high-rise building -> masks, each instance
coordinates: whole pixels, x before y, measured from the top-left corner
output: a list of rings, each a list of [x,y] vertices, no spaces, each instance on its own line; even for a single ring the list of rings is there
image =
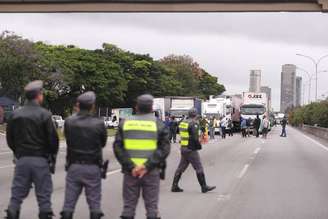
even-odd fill
[[[282,66],[281,79],[281,112],[285,112],[289,109],[296,106],[296,66],[292,64],[286,64]]]
[[[296,106],[301,106],[302,104],[302,77],[297,76],[296,79]]]
[[[249,92],[260,92],[261,82],[261,70],[251,70],[250,73],[250,79],[249,88]]]
[[[271,102],[272,104],[271,97],[271,93],[272,91],[270,87],[266,86],[261,86],[260,91],[262,93],[266,93],[268,100],[268,109],[271,110],[271,105],[272,107]]]

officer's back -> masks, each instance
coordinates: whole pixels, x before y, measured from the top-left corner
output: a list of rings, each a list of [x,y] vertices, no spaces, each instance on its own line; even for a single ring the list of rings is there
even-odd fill
[[[33,101],[29,101],[26,105],[19,109],[13,112],[13,114],[8,125],[8,139],[15,152],[16,155],[21,156],[28,156],[37,155],[41,156],[46,154],[50,152],[54,154],[57,150],[58,140],[54,134],[55,130],[54,131],[53,124],[51,118],[51,113],[44,109],[39,105]]]
[[[106,129],[104,129],[104,124],[102,120],[94,116],[85,110],[81,110],[81,111],[74,115],[66,119],[65,124],[65,133],[67,144],[68,149],[68,153],[72,153],[82,159],[85,155],[89,159],[101,158],[101,152],[102,148],[106,145],[107,136]],[[90,155],[99,155],[99,157],[90,157]]]
[[[96,118],[93,113],[96,101],[96,94],[90,91],[82,94],[77,98],[77,105],[78,113],[66,119],[65,126],[65,134],[67,146],[67,162],[66,167],[67,173],[64,205],[61,214],[61,219],[72,219],[78,199],[83,189],[85,190],[86,197],[90,212],[90,219],[99,219],[104,216],[101,207],[101,179],[102,175],[106,175],[107,167],[103,166],[102,148],[106,145],[107,137],[107,132],[103,120]]]
[[[15,111],[9,120],[7,126],[7,141],[8,145],[13,151],[16,158],[16,163],[12,188],[12,196],[7,211],[7,219],[18,219],[22,203],[29,193],[32,183],[34,186],[39,206],[39,219],[51,219],[53,216],[51,200],[52,190],[52,186],[51,172],[54,173],[56,156],[58,151],[58,136],[51,118],[51,113],[40,107],[44,100],[43,93],[43,81],[32,81],[25,88],[25,94],[28,101],[25,106]]]

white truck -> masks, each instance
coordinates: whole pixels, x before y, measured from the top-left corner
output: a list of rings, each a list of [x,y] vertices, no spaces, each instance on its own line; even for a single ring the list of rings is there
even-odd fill
[[[228,115],[231,115],[231,100],[225,96],[213,97],[215,96],[210,96],[209,100],[205,101],[202,105],[202,116],[211,117],[215,117],[218,119],[222,117],[224,117]]]
[[[195,108],[197,112],[198,115],[201,115],[202,111],[202,100],[201,100],[196,97],[179,97],[176,96],[172,97],[168,97],[170,100],[170,108],[169,113],[171,116],[175,116],[176,118],[180,119],[184,116],[188,116],[188,113],[190,109]]]
[[[196,108],[198,114],[201,115],[202,101],[199,99],[195,97],[191,97],[171,96],[167,96],[169,97],[154,98],[153,111],[157,113],[158,114],[160,119],[164,121],[166,116],[174,116],[179,119],[182,118],[183,115],[186,116],[188,115],[188,111],[192,108]]]
[[[240,109],[242,119],[251,119],[252,122],[258,115],[262,121],[263,117],[263,116],[267,116],[269,115],[268,108],[268,99],[266,93],[262,93],[244,92],[243,95],[243,103]]]

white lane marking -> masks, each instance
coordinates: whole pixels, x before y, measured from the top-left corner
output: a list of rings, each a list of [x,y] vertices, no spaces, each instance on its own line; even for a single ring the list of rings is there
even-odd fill
[[[14,165],[8,165],[4,166],[0,166],[0,169],[11,168],[16,166]]]
[[[311,141],[317,145],[318,146],[327,151],[328,151],[328,148],[319,142],[308,136],[307,136],[304,134],[300,132],[304,137],[310,141]]]
[[[254,154],[258,154],[261,149],[260,147],[259,147],[255,149]]]
[[[249,164],[246,164],[238,176],[239,179],[243,178],[243,177],[247,171],[249,167]]]
[[[116,169],[118,170],[111,171],[106,173],[107,177],[108,176],[121,172],[121,169]]]

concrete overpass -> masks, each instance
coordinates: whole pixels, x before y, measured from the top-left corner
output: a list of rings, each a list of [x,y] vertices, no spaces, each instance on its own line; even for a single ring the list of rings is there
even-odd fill
[[[0,0],[0,12],[280,12],[284,11],[289,12],[328,12],[328,0]]]

